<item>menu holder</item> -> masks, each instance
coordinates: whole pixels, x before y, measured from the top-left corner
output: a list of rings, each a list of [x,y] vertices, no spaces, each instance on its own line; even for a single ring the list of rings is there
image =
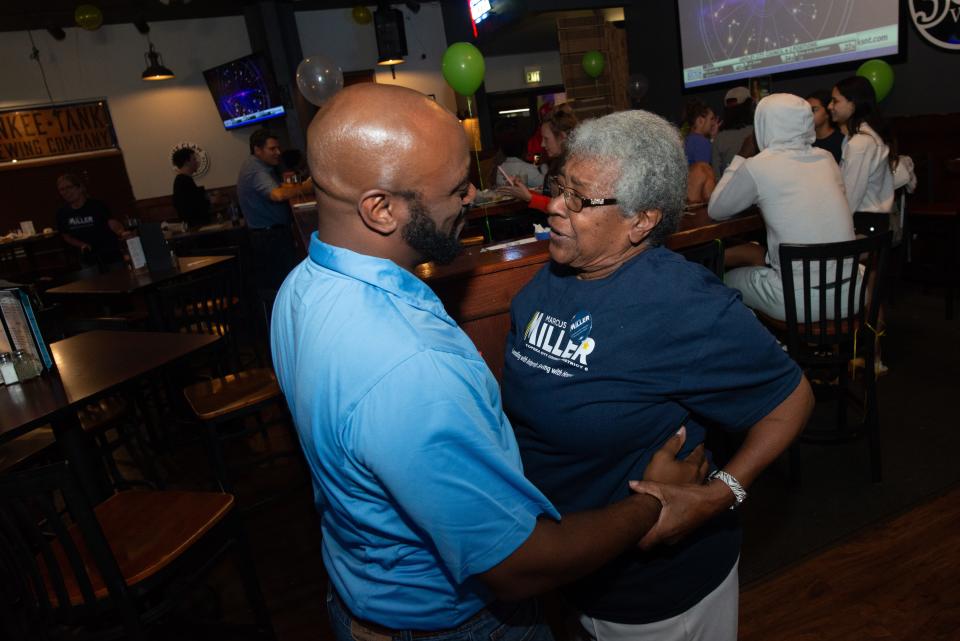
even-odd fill
[[[0,319],[2,319],[2,331],[3,335],[0,339],[0,349],[5,351],[22,350],[34,356],[48,372],[53,366],[53,360],[49,349],[42,335],[28,295],[24,290],[17,288],[0,290]]]
[[[142,223],[139,230],[141,243],[146,265],[151,272],[159,272],[168,271],[174,268],[169,248],[163,234],[161,223]]]
[[[131,260],[131,264],[134,270],[143,268],[146,264],[146,260],[140,238],[138,237],[134,237],[126,239],[127,249]]]

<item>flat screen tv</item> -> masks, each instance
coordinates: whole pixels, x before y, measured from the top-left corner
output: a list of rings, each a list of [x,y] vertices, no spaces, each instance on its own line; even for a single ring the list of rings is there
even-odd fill
[[[470,12],[476,35],[481,40],[505,26],[522,18],[527,12],[526,3],[521,0],[466,0],[469,2]]]
[[[282,116],[285,112],[273,74],[262,54],[251,54],[204,71],[204,76],[225,128],[230,129],[251,125],[272,118]]]
[[[685,88],[725,82],[734,80],[895,54],[899,52],[899,9],[897,0],[677,0],[681,41],[684,81]]]

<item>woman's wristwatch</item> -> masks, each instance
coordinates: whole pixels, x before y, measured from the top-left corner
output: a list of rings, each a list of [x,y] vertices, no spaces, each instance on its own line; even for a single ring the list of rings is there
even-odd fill
[[[730,506],[730,509],[734,509],[740,506],[747,497],[747,493],[737,479],[730,474],[721,470],[715,470],[707,477],[710,479],[716,479],[727,485],[734,495],[735,500],[733,505]]]

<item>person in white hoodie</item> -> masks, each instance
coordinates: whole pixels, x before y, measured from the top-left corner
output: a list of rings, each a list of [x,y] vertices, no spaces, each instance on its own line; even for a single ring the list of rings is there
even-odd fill
[[[831,101],[828,107],[835,123],[839,125],[845,136],[842,148],[841,171],[845,186],[849,210],[855,212],[889,213],[894,207],[894,191],[892,165],[889,146],[878,131],[878,115],[874,88],[864,77],[852,76],[839,81],[833,88]]]
[[[844,192],[843,182],[838,166],[829,152],[812,146],[815,136],[812,113],[808,103],[800,97],[789,94],[773,94],[759,101],[754,120],[756,142],[749,138],[727,168],[709,201],[708,214],[714,220],[726,219],[753,205],[761,209],[767,231],[767,251],[755,244],[731,248],[725,257],[728,266],[736,267],[725,274],[725,284],[740,291],[746,305],[776,319],[785,320],[784,299],[780,272],[779,247],[780,243],[798,243],[805,244],[847,241],[855,238],[853,222]],[[803,299],[798,295],[798,310],[803,308]]]

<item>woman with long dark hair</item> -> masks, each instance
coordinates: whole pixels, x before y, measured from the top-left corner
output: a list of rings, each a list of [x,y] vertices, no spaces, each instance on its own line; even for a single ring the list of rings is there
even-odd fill
[[[891,153],[889,142],[882,136],[885,129],[876,104],[876,97],[872,85],[864,77],[852,76],[840,81],[833,87],[829,110],[835,123],[840,126],[846,137],[843,146],[841,165],[848,203],[852,212],[890,212],[894,204],[892,161],[896,156]]]

